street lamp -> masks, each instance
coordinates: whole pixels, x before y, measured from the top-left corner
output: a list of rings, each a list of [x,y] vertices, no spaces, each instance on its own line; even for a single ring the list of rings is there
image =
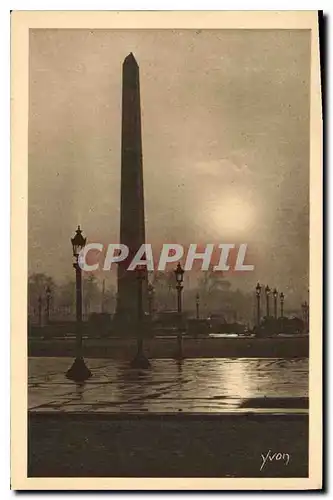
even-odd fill
[[[144,320],[143,299],[143,284],[146,275],[144,266],[137,266],[136,270],[137,274],[138,293],[137,296],[137,353],[135,357],[131,362],[131,368],[147,369],[151,366],[149,361],[144,354],[143,347],[143,329],[144,325],[143,318]]]
[[[79,259],[80,252],[82,251],[86,244],[86,238],[82,237],[82,232],[79,225],[74,236],[71,240],[74,260],[73,266],[76,274],[76,357],[71,367],[66,373],[66,377],[76,382],[83,382],[92,376],[91,372],[87,367],[83,358],[82,345],[82,270],[80,266]]]
[[[276,288],[275,287],[273,291],[274,305],[274,317],[276,321],[277,319],[277,302],[278,292]]]
[[[280,302],[281,318],[285,317],[284,316],[284,295],[282,291],[280,294]]]
[[[177,300],[178,325],[177,339],[178,349],[178,359],[182,359],[183,355],[182,354],[183,349],[182,348],[182,299],[183,281],[184,271],[179,262],[174,272],[176,278]]]
[[[199,311],[200,303],[200,297],[198,292],[196,295],[196,319],[198,320],[200,317]]]
[[[39,294],[38,301],[38,323],[41,328],[42,325],[42,298]]]
[[[153,308],[154,290],[154,286],[150,283],[149,283],[147,288],[148,296],[148,310],[150,319],[152,318]]]
[[[269,286],[267,285],[265,289],[266,299],[266,315],[267,319],[269,318],[270,314],[270,301],[269,303],[270,297],[270,293],[271,291]]]
[[[260,315],[261,317],[260,308],[261,290],[261,286],[258,281],[256,286],[256,290],[257,306],[257,326],[260,326]]]
[[[45,291],[46,295],[46,318],[47,324],[49,324],[50,314],[50,308],[51,294],[51,290],[49,286],[47,286]]]
[[[302,305],[303,315],[306,332],[310,331],[309,330],[309,307],[307,301],[305,301]]]

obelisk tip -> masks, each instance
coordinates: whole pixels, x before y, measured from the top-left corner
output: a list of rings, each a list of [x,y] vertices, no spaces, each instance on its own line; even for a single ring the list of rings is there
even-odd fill
[[[129,55],[128,53],[128,55],[124,60],[124,64],[136,64],[134,65],[138,66],[138,64],[132,52],[131,51]]]

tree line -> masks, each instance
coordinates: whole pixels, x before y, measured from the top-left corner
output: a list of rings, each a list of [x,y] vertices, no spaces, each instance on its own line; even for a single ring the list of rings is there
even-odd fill
[[[229,281],[220,273],[208,271],[202,272],[194,285],[188,286],[185,278],[183,294],[183,309],[191,315],[195,315],[197,298],[199,295],[199,315],[203,318],[213,314],[219,314],[229,322],[253,322],[255,301],[253,294],[249,294],[237,289],[233,289]],[[45,310],[47,306],[46,295],[47,286],[51,290],[50,303],[50,318],[56,320],[71,320],[75,318],[75,279],[68,279],[60,284],[54,278],[43,273],[32,273],[28,279],[28,312],[31,322],[37,322],[40,314],[45,315]],[[117,295],[115,286],[100,279],[92,273],[83,273],[83,312],[84,318],[88,318],[91,313],[96,312],[114,313],[116,307]],[[176,310],[176,300],[175,279],[173,271],[158,271],[149,273],[148,279],[153,286],[153,311]]]

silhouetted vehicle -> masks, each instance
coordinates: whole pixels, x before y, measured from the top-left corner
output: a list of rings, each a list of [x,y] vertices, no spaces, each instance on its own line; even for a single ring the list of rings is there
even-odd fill
[[[304,321],[299,318],[294,317],[292,318],[281,317],[276,319],[272,317],[265,317],[262,321],[259,327],[257,325],[255,328],[255,332],[257,337],[270,337],[280,335],[282,334],[287,335],[297,335],[305,333],[305,326]]]
[[[91,324],[98,326],[107,326],[111,325],[112,315],[108,313],[97,313],[95,312],[90,314],[88,319],[88,323]]]
[[[158,313],[153,321],[154,327],[156,329],[170,332],[177,331],[180,326],[185,329],[186,327],[186,313],[181,313],[181,318],[179,321],[179,315],[177,311],[172,310],[170,311],[162,311]]]
[[[236,322],[231,323],[227,323],[223,315],[213,314],[208,318],[210,324],[210,328],[212,333],[229,333],[244,334],[246,331],[246,325]]]
[[[196,319],[192,318],[187,321],[187,333],[188,335],[199,336],[201,335],[208,336],[211,330],[211,326],[210,323],[208,319]]]
[[[241,323],[235,322],[233,323],[227,323],[225,326],[225,332],[228,333],[235,333],[239,335],[242,335],[246,333],[247,331],[247,326]]]
[[[211,314],[207,319],[209,322],[211,331],[217,333],[222,333],[223,331],[224,326],[226,323],[225,317],[221,314]]]

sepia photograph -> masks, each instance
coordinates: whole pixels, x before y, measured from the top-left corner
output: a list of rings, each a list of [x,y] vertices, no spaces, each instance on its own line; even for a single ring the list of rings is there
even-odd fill
[[[98,13],[101,25],[79,13],[18,13],[12,24],[12,81],[14,147],[12,177],[13,190],[12,251],[20,251],[21,273],[11,271],[18,299],[13,313],[12,342],[13,405],[17,402],[15,417],[27,453],[15,469],[18,483],[36,489],[37,481],[45,479],[54,490],[60,477],[66,481],[58,488],[75,489],[66,479],[90,478],[92,489],[99,489],[100,478],[123,478],[122,489],[131,489],[131,480],[186,478],[187,487],[174,482],[174,489],[193,489],[200,478],[200,489],[288,489],[321,487],[321,424],[315,425],[314,418],[321,420],[321,114],[318,12],[297,13],[218,13],[220,23],[200,20],[200,12],[187,25],[180,13],[155,13],[163,21],[154,24],[148,13],[134,22],[136,13]],[[23,26],[26,45],[24,53],[16,55]],[[209,486],[211,478],[236,481]],[[238,15],[249,21],[237,27]],[[12,457],[19,453],[12,443]],[[257,480],[242,486],[246,479]]]

